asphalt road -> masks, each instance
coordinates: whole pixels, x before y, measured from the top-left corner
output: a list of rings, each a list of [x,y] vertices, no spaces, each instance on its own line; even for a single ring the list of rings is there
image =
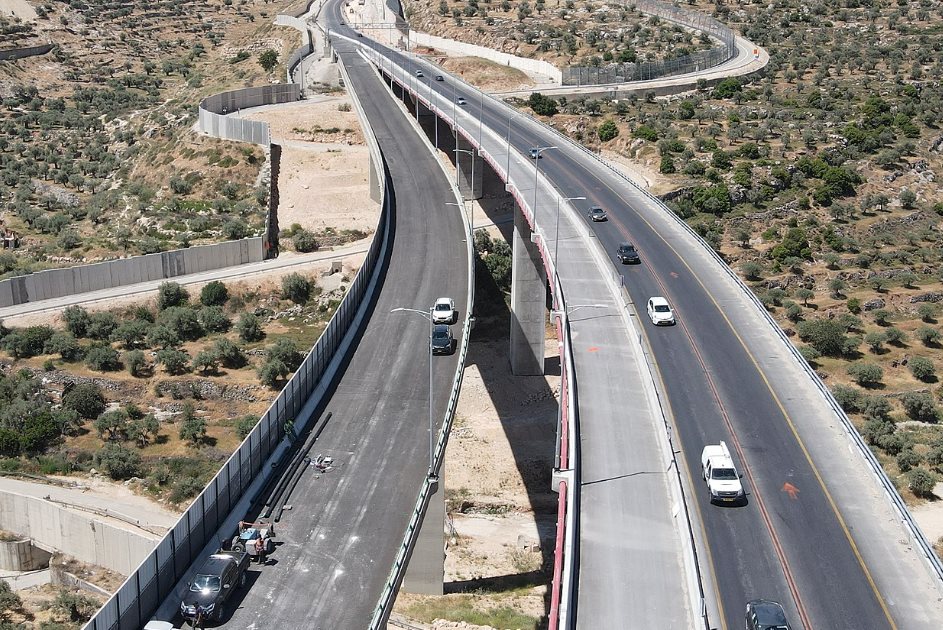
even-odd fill
[[[515,150],[526,155],[530,147],[556,145],[560,149],[544,151],[539,168],[563,196],[581,196],[609,210],[610,222],[589,225],[620,274],[638,311],[665,391],[695,498],[691,507],[699,517],[706,546],[701,559],[710,570],[723,629],[741,626],[744,602],[758,597],[781,600],[796,627],[837,629],[866,627],[870,629],[920,627],[926,611],[899,606],[907,595],[897,590],[886,596],[878,585],[896,589],[902,585],[882,577],[896,572],[883,562],[898,563],[893,553],[879,556],[862,547],[885,544],[855,520],[868,519],[871,504],[883,518],[888,506],[866,477],[861,483],[867,491],[859,504],[835,503],[845,479],[824,477],[797,433],[803,401],[792,400],[775,386],[790,358],[759,356],[736,329],[724,309],[743,310],[743,299],[717,303],[708,289],[714,269],[700,266],[665,225],[669,223],[644,195],[618,179],[576,147],[519,116],[510,122],[509,142]],[[464,97],[465,120],[477,118],[500,137],[509,132],[509,111],[478,96],[450,77],[444,82],[429,81],[430,68],[396,54],[419,91],[441,103]],[[740,507],[711,506],[699,471],[701,447],[727,440],[744,477],[749,503]],[[652,295],[665,295],[679,316],[679,326],[657,329],[644,317],[646,300]],[[629,268],[617,264],[613,255],[620,240],[633,240],[641,250],[643,264]],[[596,442],[597,453],[583,445],[583,462],[619,457],[617,440]],[[600,428],[587,426],[580,401],[582,431],[606,434],[620,418],[608,416]],[[587,597],[581,594],[580,627],[592,628],[599,619],[583,615]],[[582,530],[599,519],[612,521],[611,515],[584,513]],[[809,415],[821,415],[822,400],[808,399]],[[626,581],[618,572],[608,577],[614,585]],[[425,80],[414,78],[416,67],[424,67]],[[927,575],[912,575],[924,589]],[[640,567],[622,566],[617,571],[639,572]],[[583,566],[587,563],[585,542],[581,547]],[[805,440],[816,439],[814,433],[805,432]],[[890,536],[904,533],[890,528]]]
[[[362,630],[368,623],[394,559],[428,465],[428,322],[416,313],[389,313],[394,308],[428,309],[436,297],[450,295],[464,317],[467,275],[464,224],[458,211],[444,203],[453,196],[448,181],[374,73],[349,45],[338,42],[335,49],[345,60],[354,90],[360,97],[390,169],[395,190],[396,230],[389,270],[366,329],[325,411],[334,414],[310,453],[334,457],[336,470],[317,476],[313,468],[304,473],[289,502],[293,505],[277,526],[279,546],[266,566],[252,573],[249,590],[237,598],[239,607],[225,620],[224,627],[244,629],[293,628]],[[436,419],[441,419],[456,366],[456,356],[434,356]],[[453,326],[456,339],[461,337],[461,326]]]

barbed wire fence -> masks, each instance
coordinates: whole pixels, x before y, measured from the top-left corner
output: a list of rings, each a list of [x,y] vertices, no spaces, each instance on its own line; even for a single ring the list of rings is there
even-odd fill
[[[662,77],[689,73],[722,64],[736,56],[737,50],[734,32],[716,19],[699,12],[689,11],[677,6],[655,0],[636,0],[627,5],[647,15],[655,16],[684,27],[708,35],[721,44],[708,50],[700,51],[677,58],[636,63],[616,63],[603,66],[571,66],[562,69],[562,85],[598,85],[650,80]]]

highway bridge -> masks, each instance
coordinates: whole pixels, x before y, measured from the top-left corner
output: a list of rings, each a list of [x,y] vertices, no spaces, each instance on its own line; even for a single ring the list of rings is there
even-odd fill
[[[321,18],[382,149],[396,200],[396,232],[389,268],[368,324],[326,408],[333,413],[316,447],[342,463],[342,475],[302,479],[274,566],[266,568],[225,621],[227,627],[367,628],[427,468],[423,357],[425,327],[394,308],[426,308],[438,294],[463,295],[467,235],[463,217],[444,204],[453,193],[429,146],[403,112],[438,116],[458,129],[458,141],[506,182],[521,211],[515,218],[515,269],[527,270],[528,259],[554,290],[555,318],[566,322],[575,376],[568,392],[574,403],[576,460],[558,474],[578,497],[569,530],[578,536],[559,581],[563,602],[552,625],[585,628],[739,628],[745,602],[759,597],[781,600],[796,628],[937,628],[941,617],[939,565],[875,463],[822,386],[753,297],[714,253],[667,209],[576,143],[448,75],[442,82],[419,79],[442,72],[410,54],[371,43],[343,24],[339,1],[327,4]],[[748,493],[745,507],[711,506],[698,471],[701,446],[721,440],[731,445]],[[645,317],[645,302],[653,295],[665,295],[674,307],[679,325],[656,329]],[[616,246],[626,239],[638,245],[643,264],[624,268],[615,258]],[[610,221],[590,224],[584,215],[589,203],[607,209]],[[446,391],[450,373],[435,383],[437,393]],[[395,103],[388,86],[407,103]]]

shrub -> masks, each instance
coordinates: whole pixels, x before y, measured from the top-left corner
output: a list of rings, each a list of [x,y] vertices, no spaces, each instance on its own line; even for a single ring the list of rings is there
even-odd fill
[[[204,374],[217,372],[219,361],[218,356],[211,350],[200,350],[193,359],[193,368],[199,370]]]
[[[918,392],[907,392],[901,398],[901,402],[908,417],[915,421],[935,423],[938,419],[938,410],[930,394]]]
[[[883,349],[883,345],[886,341],[886,335],[882,332],[870,332],[865,335],[864,339],[865,343],[869,346],[872,352],[878,353]]]
[[[304,253],[316,251],[319,249],[319,244],[314,234],[307,230],[302,229],[294,233],[293,240],[294,247],[296,251]]]
[[[890,327],[885,330],[885,336],[888,343],[898,346],[903,344],[906,339],[906,333],[903,331],[895,327]]]
[[[862,411],[865,401],[865,396],[861,390],[853,387],[839,384],[832,388],[832,393],[838,403],[846,413],[856,413]]]
[[[87,327],[87,336],[93,339],[105,341],[109,339],[118,325],[117,320],[113,313],[105,312],[98,312],[90,315]]]
[[[879,396],[869,396],[865,399],[862,411],[867,418],[889,422],[891,420],[890,413],[892,408],[890,403],[886,398]]]
[[[800,322],[797,326],[797,331],[801,339],[809,344],[822,354],[828,356],[839,356],[846,352],[847,340],[845,328],[837,321],[825,319],[813,319]]]
[[[763,266],[759,263],[755,261],[747,261],[740,265],[740,269],[744,276],[748,280],[759,280],[763,271]]]
[[[157,352],[157,361],[162,364],[167,372],[172,375],[177,375],[185,373],[187,371],[190,358],[187,352],[178,349],[170,348],[165,348]]]
[[[194,309],[186,306],[173,306],[162,310],[158,318],[158,324],[163,325],[172,331],[180,340],[189,341],[197,340],[204,335],[204,330],[197,313]]]
[[[129,373],[134,377],[139,377],[143,375],[147,372],[147,361],[144,354],[141,350],[133,350],[125,353],[125,364]]]
[[[247,224],[240,219],[232,219],[225,222],[222,227],[222,234],[226,240],[239,240],[247,237],[249,233],[249,228]]]
[[[230,340],[224,337],[217,339],[213,347],[213,351],[224,367],[238,369],[246,364],[246,357],[240,348]]]
[[[81,418],[89,420],[97,418],[105,409],[106,405],[104,397],[99,387],[93,383],[80,383],[71,386],[67,385],[62,398],[63,407],[74,410]]]
[[[16,329],[4,336],[0,344],[15,359],[32,357],[42,354],[46,343],[53,336],[54,332],[49,326],[32,326],[24,329]]]
[[[938,329],[928,326],[922,326],[915,331],[915,336],[926,346],[930,347],[939,345],[941,334]]]
[[[533,110],[535,114],[543,116],[553,116],[558,112],[557,101],[538,92],[533,92],[529,97],[528,102],[528,106]]]
[[[910,359],[908,366],[913,376],[922,381],[927,381],[932,380],[935,376],[935,370],[933,362],[928,358],[920,356],[917,356]]]
[[[206,423],[205,419],[197,415],[193,406],[188,400],[184,405],[179,432],[180,439],[188,441],[196,446],[206,438]]]
[[[206,306],[199,311],[198,318],[200,323],[205,330],[209,332],[226,332],[231,328],[232,322],[220,306]]]
[[[169,499],[172,503],[178,503],[191,498],[199,494],[205,488],[206,483],[191,477],[187,477],[174,482]]]
[[[876,385],[880,382],[883,376],[883,371],[881,367],[876,364],[861,361],[857,361],[847,367],[847,372],[859,385],[866,386]]]
[[[279,380],[286,376],[289,372],[287,366],[280,361],[270,359],[263,364],[259,370],[259,377],[261,382],[265,385],[271,388],[275,388]]]
[[[44,344],[44,354],[60,354],[63,360],[68,361],[75,361],[82,357],[83,349],[73,335],[73,334],[67,331],[58,331]]]
[[[260,340],[265,336],[257,317],[251,313],[243,313],[240,317],[236,328],[241,340],[245,342],[251,342]]]
[[[176,282],[164,282],[159,286],[158,293],[158,309],[162,311],[167,308],[185,304],[190,297],[186,289]]]
[[[619,130],[613,120],[607,120],[599,125],[597,132],[600,141],[607,142],[616,138],[619,134]]]
[[[116,409],[103,412],[94,422],[94,426],[100,439],[104,439],[107,432],[109,441],[120,441],[126,439],[126,431],[129,418],[126,412],[120,409]]]
[[[927,497],[932,496],[934,487],[936,483],[936,478],[931,472],[923,468],[915,468],[908,473],[908,487],[915,495]]]
[[[108,443],[96,455],[97,462],[109,475],[113,480],[122,480],[137,476],[142,473],[142,460],[138,453],[118,444]]]
[[[791,301],[786,307],[785,314],[786,318],[790,321],[794,323],[798,322],[802,316],[802,308],[797,304]]]
[[[266,359],[270,361],[281,361],[290,373],[294,371],[300,366],[303,358],[294,342],[289,339],[283,337],[278,339],[275,343],[266,350]]]
[[[281,290],[281,295],[283,299],[287,299],[297,304],[304,304],[308,301],[311,291],[311,285],[307,278],[297,273],[292,273],[282,277]]]
[[[101,372],[118,370],[121,366],[118,353],[116,350],[109,345],[98,345],[89,349],[86,354],[85,363],[90,369]]]
[[[904,448],[897,456],[896,461],[898,468],[905,473],[918,466],[923,462],[923,457],[914,451],[913,448]]]
[[[205,306],[223,306],[229,298],[228,290],[225,284],[219,281],[212,281],[201,288],[200,299],[201,304]]]
[[[885,440],[888,436],[893,434],[895,430],[895,426],[893,422],[888,420],[873,418],[869,418],[864,424],[862,430],[862,435],[869,444],[876,445]]]
[[[259,421],[258,417],[251,415],[246,415],[237,419],[235,427],[237,432],[241,439],[245,439]]]
[[[90,319],[87,311],[83,308],[79,306],[69,306],[64,309],[62,313],[62,318],[65,324],[66,329],[78,338],[82,338],[86,336],[87,327]]]
[[[934,321],[934,319],[938,309],[937,305],[932,303],[922,303],[918,308],[917,312],[921,320],[928,323]]]
[[[134,419],[128,424],[128,437],[132,439],[142,448],[148,445],[152,438],[156,438],[159,433],[160,428],[160,424],[156,417],[152,414],[148,414],[140,418]]]
[[[143,343],[149,331],[150,327],[148,323],[138,319],[122,322],[114,331],[111,336],[112,339],[122,344],[124,348],[129,350],[140,347]]]
[[[71,621],[87,622],[101,606],[97,600],[85,594],[63,590],[61,590],[51,605],[52,610],[59,611]],[[64,630],[69,626],[56,624],[42,623],[41,630]]]
[[[178,346],[180,342],[179,338],[176,333],[165,325],[156,325],[151,327],[147,335],[147,342],[149,346],[164,349],[172,348]]]

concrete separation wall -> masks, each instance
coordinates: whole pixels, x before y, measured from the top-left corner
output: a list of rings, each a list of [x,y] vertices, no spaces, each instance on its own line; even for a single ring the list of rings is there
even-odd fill
[[[60,269],[53,269],[0,281],[0,307],[7,307],[40,300],[52,299],[74,294],[163,279],[225,267],[263,261],[263,237],[246,239],[164,252]]]
[[[409,38],[413,45],[425,46],[457,54],[484,58],[499,64],[515,68],[529,74],[538,74],[548,76],[559,85],[562,81],[562,74],[560,70],[547,62],[515,56],[480,46],[455,41],[416,31],[409,31]]]
[[[150,538],[137,531],[133,531],[103,522],[97,516],[75,513],[43,499],[5,491],[0,493],[0,525],[5,529],[31,539],[35,545],[51,550],[62,551],[81,561],[97,565],[124,575],[130,575],[141,560],[153,550],[157,543],[157,537]]]
[[[0,51],[0,60],[14,60],[34,56],[42,55],[47,53],[55,47],[55,44],[43,44],[43,45],[19,48],[4,50]]]
[[[280,84],[247,88],[215,94],[203,100],[199,107],[199,122],[198,127],[200,131],[216,137],[259,144],[267,147],[271,142],[270,132],[268,123],[261,121],[252,121],[228,115],[246,108],[297,101],[300,97],[300,85],[292,83]]]

